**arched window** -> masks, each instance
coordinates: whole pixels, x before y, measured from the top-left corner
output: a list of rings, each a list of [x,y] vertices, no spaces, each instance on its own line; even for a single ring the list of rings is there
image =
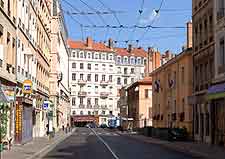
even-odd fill
[[[84,58],[84,52],[82,50],[80,53],[80,58]]]
[[[76,111],[72,111],[74,112],[71,114],[76,115]]]
[[[83,115],[83,111],[80,111],[80,115]]]

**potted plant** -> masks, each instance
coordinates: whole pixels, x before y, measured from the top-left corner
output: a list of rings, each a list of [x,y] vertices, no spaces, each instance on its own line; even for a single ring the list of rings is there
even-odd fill
[[[3,146],[3,140],[5,137],[7,133],[7,124],[8,120],[7,113],[9,108],[7,104],[5,103],[0,103],[0,153],[3,149],[4,144]]]

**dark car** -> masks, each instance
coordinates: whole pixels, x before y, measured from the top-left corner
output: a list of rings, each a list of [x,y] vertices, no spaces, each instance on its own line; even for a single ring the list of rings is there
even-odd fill
[[[103,128],[107,128],[109,127],[105,124],[102,124],[98,127],[105,129]]]

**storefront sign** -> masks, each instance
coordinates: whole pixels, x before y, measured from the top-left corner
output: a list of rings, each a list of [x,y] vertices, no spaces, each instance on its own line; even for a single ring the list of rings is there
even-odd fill
[[[43,106],[44,111],[45,110],[49,109],[49,101],[44,101]]]
[[[23,85],[23,93],[26,94],[31,94],[32,92],[32,81],[30,80],[24,80]]]
[[[22,105],[16,105],[16,118],[15,123],[16,121],[15,126],[15,138],[17,143],[20,143],[22,139]]]

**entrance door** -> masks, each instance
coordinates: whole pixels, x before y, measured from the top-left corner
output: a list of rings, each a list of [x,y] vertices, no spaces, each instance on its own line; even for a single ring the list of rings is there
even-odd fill
[[[31,140],[32,140],[32,128],[33,130],[32,121],[32,110],[33,110],[32,106],[28,105],[24,105],[23,114],[23,127],[22,138],[22,142],[25,143]]]

